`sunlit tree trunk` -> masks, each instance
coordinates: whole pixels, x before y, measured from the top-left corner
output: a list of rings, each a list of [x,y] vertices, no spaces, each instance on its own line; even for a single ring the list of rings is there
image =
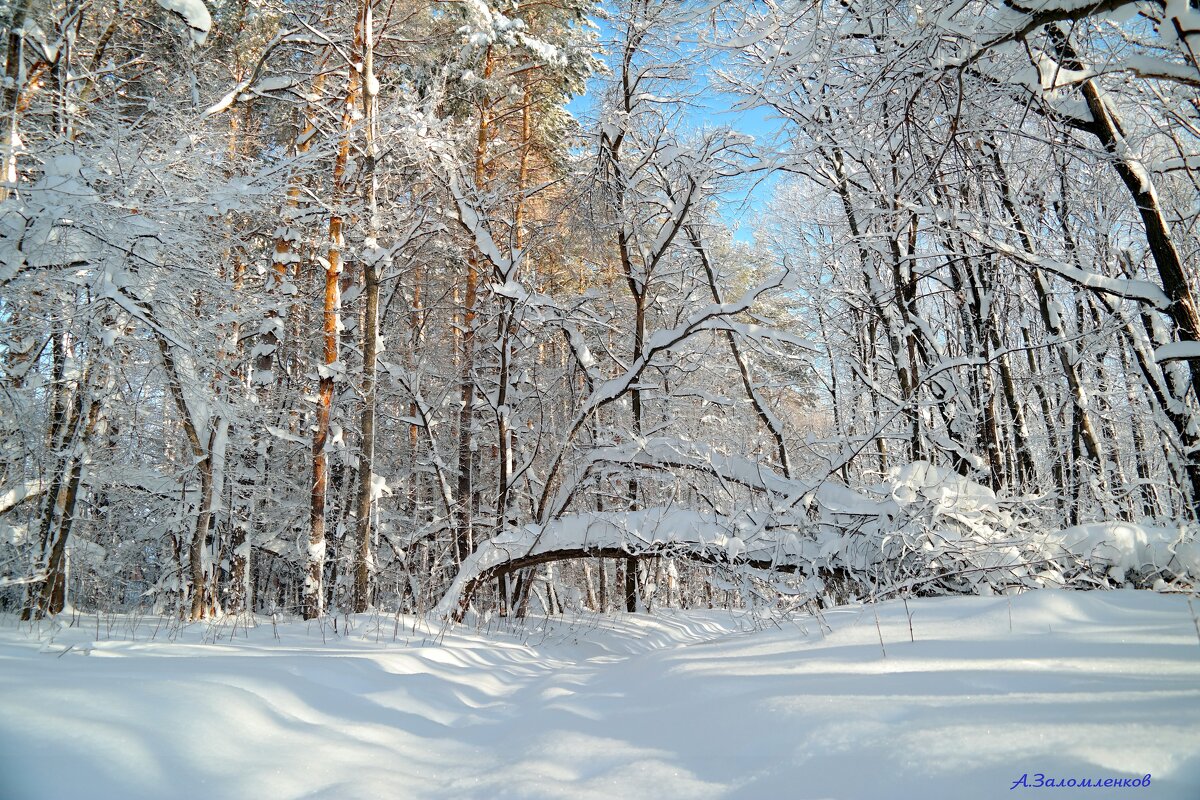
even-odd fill
[[[323,575],[326,552],[326,509],[329,473],[327,452],[335,384],[343,372],[339,359],[340,280],[343,268],[344,232],[345,219],[342,204],[347,197],[346,174],[360,88],[361,77],[357,65],[351,64],[347,72],[347,86],[342,106],[340,138],[332,172],[332,209],[329,219],[326,257],[319,260],[324,269],[323,314],[322,336],[323,362],[319,369],[316,416],[312,442],[310,524],[306,556],[307,567],[302,599],[303,617],[313,620],[324,613]],[[352,53],[361,53],[363,40],[362,15],[358,16]]]

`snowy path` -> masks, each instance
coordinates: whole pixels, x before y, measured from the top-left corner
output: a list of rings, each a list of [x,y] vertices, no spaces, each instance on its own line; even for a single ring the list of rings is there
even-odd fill
[[[842,609],[827,615],[828,631],[809,619],[746,634],[746,621],[715,612],[545,625],[528,637],[456,631],[439,645],[393,642],[390,619],[379,632],[363,622],[353,636],[323,640],[301,623],[281,626],[276,640],[270,624],[206,645],[199,625],[169,643],[142,626],[133,642],[120,630],[70,629],[37,640],[6,619],[0,631],[0,798],[574,798],[981,798],[1018,796],[1200,798],[1200,643],[1184,598],[1131,592],[1093,593],[1039,592],[1015,598],[964,598],[911,601],[914,644],[902,604],[883,605],[877,632],[874,609]],[[1049,779],[1132,779],[1152,774],[1151,786],[1094,789],[1034,788],[1037,772]],[[1009,788],[1027,772],[1029,787]]]

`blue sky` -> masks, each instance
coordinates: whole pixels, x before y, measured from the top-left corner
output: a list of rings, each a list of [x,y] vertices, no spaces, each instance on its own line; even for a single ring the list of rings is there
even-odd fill
[[[701,68],[693,78],[701,87],[701,103],[686,107],[686,126],[695,129],[726,126],[753,137],[760,142],[769,141],[777,136],[781,123],[764,109],[738,110],[734,108],[739,98],[711,86],[708,81],[708,68]],[[778,173],[754,180],[745,191],[730,193],[723,197],[721,214],[726,223],[735,229],[735,240],[749,243],[753,242],[757,216],[770,198],[778,181]],[[584,118],[595,108],[594,95],[606,79],[600,76],[589,81],[587,93],[571,99],[566,109],[577,117]],[[609,43],[613,38],[612,28],[605,20],[594,20],[599,28],[602,42]]]

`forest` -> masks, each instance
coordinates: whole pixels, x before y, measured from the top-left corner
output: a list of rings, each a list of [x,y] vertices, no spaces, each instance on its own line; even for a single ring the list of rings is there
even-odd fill
[[[1195,0],[727,0],[327,0],[309,5],[278,0],[3,0],[4,74],[0,95],[0,610],[33,621],[68,613],[149,613],[190,621],[256,614],[312,620],[377,610],[452,620],[667,609],[825,609],[852,602],[1063,587],[1193,591],[1200,571],[1200,309],[1200,3]]]

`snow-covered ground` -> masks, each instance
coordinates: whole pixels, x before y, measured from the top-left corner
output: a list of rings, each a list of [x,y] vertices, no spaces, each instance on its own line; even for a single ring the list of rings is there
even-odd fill
[[[720,612],[668,612],[650,616],[530,621],[522,631],[460,627],[442,636],[406,619],[363,615],[349,632],[300,623],[233,628],[229,622],[175,630],[157,620],[82,618],[80,627],[30,629],[9,616],[0,623],[0,794],[1,798],[492,798],[979,798],[983,797],[1200,798],[1200,640],[1185,598],[1141,592],[1084,593],[1041,591],[1016,597],[917,599],[904,604],[851,608],[776,623]],[[1087,789],[1036,787],[1041,781],[1122,781],[1121,785]],[[1150,786],[1124,785],[1150,773]]]

